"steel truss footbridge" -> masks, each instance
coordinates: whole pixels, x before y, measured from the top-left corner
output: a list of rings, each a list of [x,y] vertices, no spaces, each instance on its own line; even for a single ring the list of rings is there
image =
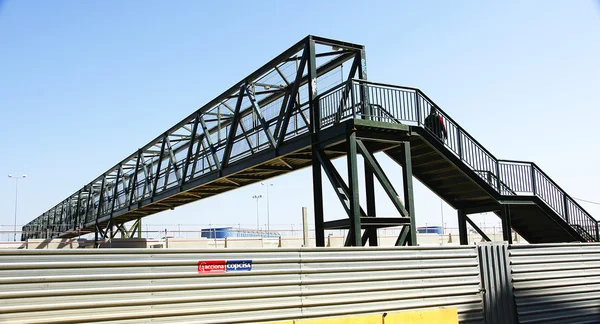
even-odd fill
[[[420,181],[458,211],[461,244],[468,244],[467,223],[489,239],[469,218],[469,213],[492,212],[501,217],[505,241],[512,241],[511,228],[530,242],[600,241],[597,221],[590,215],[533,162],[500,160],[478,142],[419,89],[369,82],[367,76],[365,48],[361,45],[313,36],[303,39],[129,156],[23,227],[22,239],[39,238],[68,238],[94,232],[96,241],[118,237],[128,238],[141,234],[141,219],[146,216],[307,167],[312,168],[316,238],[317,246],[325,246],[325,229],[348,229],[346,246],[377,245],[377,228],[402,226],[396,245],[417,245],[413,193],[413,177]],[[325,220],[323,209],[323,174],[334,189],[348,217],[336,220]],[[399,164],[403,177],[402,192],[397,191],[375,158],[376,152],[383,152]],[[424,125],[432,107],[441,117],[447,132],[447,138],[440,138]],[[377,217],[375,199],[390,199],[398,212],[398,217]],[[364,160],[366,206],[360,206],[358,157]],[[334,166],[331,160],[345,156],[348,167],[347,182]],[[388,197],[375,197],[374,185],[377,179]]]

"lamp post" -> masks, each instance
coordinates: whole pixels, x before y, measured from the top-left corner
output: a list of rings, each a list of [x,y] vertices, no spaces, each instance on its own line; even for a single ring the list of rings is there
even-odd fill
[[[271,183],[267,183],[269,184],[263,183],[261,181],[261,185],[265,186],[266,188],[267,207],[267,232],[270,232],[270,216],[269,199],[269,187],[274,185]]]
[[[440,201],[440,207],[441,213],[442,231],[442,235],[446,234],[445,233],[444,218],[443,206],[443,202],[441,198]]]
[[[15,199],[14,218],[14,237],[13,239],[16,243],[16,237],[17,229],[16,231],[17,220],[17,216],[18,196],[18,180],[22,178],[23,179],[27,177],[27,175],[17,176],[13,176],[12,174],[8,174],[8,177],[11,178],[15,179]]]
[[[256,199],[256,203],[257,211],[256,210],[257,218],[257,231],[258,231],[260,226],[259,225],[259,199],[262,198],[262,195],[255,195],[251,197],[255,199]]]

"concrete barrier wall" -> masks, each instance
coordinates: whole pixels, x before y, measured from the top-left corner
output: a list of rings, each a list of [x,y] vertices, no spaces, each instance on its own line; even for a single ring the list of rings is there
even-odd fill
[[[79,243],[77,239],[29,239],[25,244],[25,248],[30,249],[73,249],[79,248]]]
[[[196,249],[202,249],[209,248],[209,240],[206,238],[166,238],[166,248],[183,249],[187,248]]]

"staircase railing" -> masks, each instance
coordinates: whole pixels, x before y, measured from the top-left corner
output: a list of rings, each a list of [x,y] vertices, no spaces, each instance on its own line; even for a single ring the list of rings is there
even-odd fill
[[[418,89],[359,80],[351,80],[320,95],[319,108],[321,112],[321,127],[325,128],[349,118],[360,118],[393,123],[401,122],[410,125],[419,126],[427,129],[451,152],[502,195],[525,195],[538,197],[587,240],[600,241],[597,221],[576,202],[536,165],[531,162],[499,160],[429,98]],[[443,140],[425,125],[425,120],[432,110],[441,117],[446,130],[447,137]]]

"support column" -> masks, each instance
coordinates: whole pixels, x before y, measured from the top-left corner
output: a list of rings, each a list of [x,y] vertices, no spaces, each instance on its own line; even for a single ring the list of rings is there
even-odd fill
[[[507,241],[509,245],[513,243],[512,235],[512,226],[511,221],[510,208],[507,204],[502,207],[501,215],[502,223],[503,241]]]
[[[458,219],[459,233],[460,245],[467,245],[469,244],[468,239],[467,224],[466,219],[466,212],[463,210],[458,209]]]
[[[142,217],[138,218],[137,225],[137,238],[142,238],[142,218],[140,218]]]
[[[374,179],[374,175],[372,171],[367,167],[365,167],[365,183],[367,206],[367,216],[372,217],[376,217],[376,205],[375,200]],[[366,234],[368,238],[369,246],[378,246],[377,237],[377,231],[376,227],[371,229],[367,229],[365,234]]]
[[[321,167],[317,157],[317,153],[314,148],[312,153],[313,159],[312,163],[313,185],[314,214],[315,223],[315,227],[316,247],[324,247],[325,245],[324,221],[323,208],[323,195],[322,180]]]
[[[350,231],[348,235],[350,238],[349,246],[362,246],[361,231],[361,217],[359,196],[358,175],[357,155],[356,134],[353,130],[347,137],[347,157],[348,171],[349,193],[349,203]]]
[[[311,133],[312,155],[313,192],[315,225],[316,247],[325,247],[325,236],[324,229],[322,177],[321,168],[318,156],[318,147],[321,118],[319,104],[316,98],[318,93],[317,88],[316,56],[315,47],[315,43],[311,35],[309,36],[303,50],[308,52],[307,59],[308,94],[309,98],[311,123],[310,127]],[[297,72],[302,74],[302,71]],[[286,130],[281,131],[285,133]]]
[[[409,241],[408,245],[413,246],[417,246],[416,225],[415,217],[414,200],[413,192],[412,173],[412,164],[411,155],[410,142],[406,141],[408,142],[404,142],[404,154],[402,159],[403,169],[403,182],[404,200],[405,206],[410,218]]]

